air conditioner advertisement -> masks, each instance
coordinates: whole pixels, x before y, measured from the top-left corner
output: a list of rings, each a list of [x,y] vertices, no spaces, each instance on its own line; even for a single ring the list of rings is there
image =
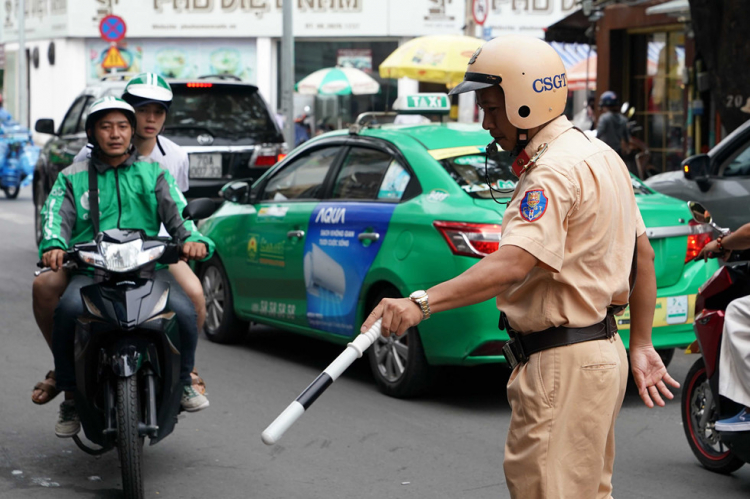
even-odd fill
[[[305,242],[303,268],[307,297],[307,317],[310,327],[347,336],[353,336],[355,332],[355,318],[358,300],[364,280],[380,248],[396,205],[373,203],[320,203],[312,213]],[[360,236],[369,233],[378,233],[379,237],[377,241]]]

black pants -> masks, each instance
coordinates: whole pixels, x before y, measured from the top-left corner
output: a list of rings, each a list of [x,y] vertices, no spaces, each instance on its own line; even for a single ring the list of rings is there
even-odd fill
[[[55,363],[56,385],[60,390],[73,391],[76,385],[74,361],[74,345],[76,318],[83,314],[85,310],[80,293],[81,288],[94,283],[93,278],[85,275],[73,274],[71,279],[55,310],[52,337],[52,347]],[[176,315],[180,332],[181,356],[180,379],[186,386],[191,383],[191,372],[194,366],[197,343],[197,316],[193,304],[168,270],[161,270],[156,273],[156,279],[170,283],[168,306]]]

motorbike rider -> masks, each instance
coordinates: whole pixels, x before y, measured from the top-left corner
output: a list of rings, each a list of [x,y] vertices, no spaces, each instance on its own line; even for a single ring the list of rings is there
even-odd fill
[[[731,301],[726,309],[719,364],[719,394],[745,407],[738,414],[731,418],[716,421],[715,427],[719,432],[750,431],[750,295]],[[750,249],[750,222],[731,234],[721,236],[705,245],[698,257],[706,259],[712,255],[718,255],[726,259],[732,251]]]
[[[213,242],[199,233],[192,221],[185,221],[181,214],[186,202],[172,175],[153,160],[141,156],[131,142],[136,125],[135,112],[131,105],[116,97],[104,97],[91,104],[85,126],[88,138],[93,147],[90,161],[74,163],[60,173],[43,208],[43,235],[39,250],[43,263],[57,273],[61,270],[65,251],[74,244],[92,240],[95,236],[89,213],[89,173],[95,170],[98,180],[100,214],[99,222],[101,231],[117,227],[142,229],[150,237],[157,236],[162,222],[174,239],[184,242],[181,258],[201,260],[210,257],[213,251]],[[61,437],[73,436],[81,429],[74,405],[73,394],[76,382],[74,368],[74,345],[75,319],[84,312],[79,290],[94,281],[85,271],[71,271],[71,279],[55,310],[51,339],[54,358],[57,388],[65,393],[56,426],[56,434]],[[179,326],[181,347],[180,379],[184,385],[181,402],[183,409],[193,412],[209,406],[208,400],[192,387],[190,373],[193,367],[197,336],[195,309],[170,272],[158,269],[157,278],[170,282],[169,306],[176,314]]]
[[[142,73],[132,78],[125,88],[122,98],[134,107],[136,112],[136,129],[132,140],[139,153],[156,161],[170,172],[183,192],[188,190],[189,165],[187,152],[172,141],[159,135],[163,129],[173,98],[171,87],[161,76],[153,73]],[[46,273],[35,280],[33,290],[33,304],[34,314],[38,325],[50,347],[53,315],[56,306],[68,283],[69,278],[66,272]],[[170,266],[170,271],[193,303],[197,314],[198,331],[202,330],[206,312],[204,295],[200,281],[187,264],[182,261]],[[44,404],[53,399],[59,392],[55,384],[54,371],[49,371],[44,381],[36,384],[32,393],[32,402],[39,404]],[[91,156],[92,145],[87,143],[74,158],[74,163],[85,161]],[[197,391],[205,395],[205,382],[194,372],[192,378]],[[166,229],[162,226],[159,236],[170,237]]]
[[[620,113],[618,107],[618,99],[616,93],[612,91],[604,91],[600,97],[599,105],[601,112],[596,128],[597,132],[597,138],[603,141],[619,154],[621,157],[628,152],[629,148],[630,135],[628,129],[627,118]]]

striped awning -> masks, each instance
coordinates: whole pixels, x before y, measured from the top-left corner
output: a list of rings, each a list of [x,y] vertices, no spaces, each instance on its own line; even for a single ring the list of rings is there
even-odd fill
[[[567,75],[568,86],[571,91],[588,89],[595,90],[597,77],[596,68],[597,54],[595,48],[587,44],[550,42],[550,45],[555,49],[562,59],[566,69]]]

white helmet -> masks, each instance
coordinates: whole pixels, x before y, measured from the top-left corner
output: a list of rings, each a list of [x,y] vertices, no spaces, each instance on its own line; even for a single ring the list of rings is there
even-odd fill
[[[568,91],[566,70],[561,58],[549,44],[537,38],[521,35],[506,35],[490,40],[477,50],[470,60],[464,77],[464,81],[451,90],[450,95],[477,90],[497,85],[504,91],[506,112],[510,123],[519,129],[526,130],[540,126],[563,114],[566,104]]]

